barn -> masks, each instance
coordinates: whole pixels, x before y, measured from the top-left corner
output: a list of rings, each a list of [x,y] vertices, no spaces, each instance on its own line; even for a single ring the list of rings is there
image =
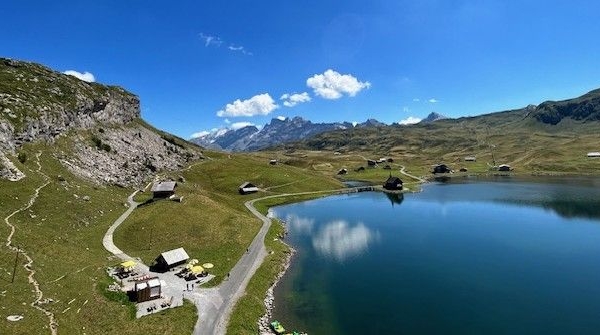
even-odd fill
[[[153,194],[153,198],[166,198],[172,196],[170,195],[174,195],[177,184],[175,181],[162,181],[164,182],[160,182],[154,183],[151,190]]]
[[[258,192],[259,190],[257,186],[249,182],[245,182],[241,185],[240,185],[238,190],[240,194],[244,195],[247,194]]]
[[[184,249],[180,247],[180,248],[175,249],[162,253],[156,258],[155,262],[155,268],[160,271],[167,271],[171,268],[185,263],[189,259],[188,255]]]

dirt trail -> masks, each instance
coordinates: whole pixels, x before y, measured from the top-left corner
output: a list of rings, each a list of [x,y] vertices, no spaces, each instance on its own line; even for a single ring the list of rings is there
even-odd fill
[[[50,183],[50,178],[41,171],[42,168],[39,159],[41,153],[36,153],[36,162],[38,166],[36,172],[45,178],[45,183],[35,189],[34,193],[26,205],[16,210],[6,217],[4,219],[6,225],[10,228],[10,232],[6,240],[6,247],[13,251],[23,255],[27,261],[23,266],[28,273],[28,281],[34,288],[36,299],[29,305],[45,314],[49,320],[49,327],[52,335],[57,335],[58,324],[53,313],[41,307],[39,304],[43,297],[43,293],[39,286],[38,281],[34,278],[35,270],[33,270],[33,260],[24,249],[12,245],[12,239],[16,231],[16,227],[10,223],[10,219],[15,215],[28,209],[33,206],[39,195],[40,191]]]

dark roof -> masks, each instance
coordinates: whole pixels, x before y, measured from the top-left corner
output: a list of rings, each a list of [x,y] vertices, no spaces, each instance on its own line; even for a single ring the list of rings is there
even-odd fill
[[[401,179],[397,177],[390,176],[386,181],[385,183],[388,184],[401,184],[403,183]]]
[[[153,192],[173,192],[177,184],[175,181],[166,181],[162,182],[154,183],[151,190]]]
[[[257,187],[255,185],[249,182],[244,182],[243,184],[239,186],[240,189],[253,187]]]
[[[177,263],[186,261],[189,257],[185,250],[182,247],[161,253],[161,256],[165,261],[168,265],[176,264]]]

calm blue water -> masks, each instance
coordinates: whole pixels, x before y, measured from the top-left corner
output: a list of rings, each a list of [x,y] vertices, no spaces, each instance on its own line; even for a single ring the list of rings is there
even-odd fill
[[[427,185],[421,193],[395,197],[373,192],[336,196],[274,208],[274,214],[287,222],[289,234],[287,239],[298,251],[289,270],[276,289],[276,304],[274,314],[286,327],[305,331],[312,334],[600,334],[600,179],[544,179],[544,183],[504,178],[494,181],[464,181],[457,183]]]

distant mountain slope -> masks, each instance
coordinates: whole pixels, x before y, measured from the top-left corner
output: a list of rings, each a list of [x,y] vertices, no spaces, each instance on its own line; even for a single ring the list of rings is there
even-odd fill
[[[429,123],[434,122],[440,120],[447,119],[447,117],[441,114],[435,112],[431,112],[428,116],[420,121],[420,123]]]
[[[192,139],[191,141],[200,145],[230,151],[253,151],[263,149],[275,145],[304,139],[327,131],[352,128],[352,124],[347,122],[337,123],[313,123],[300,117],[282,119],[274,118],[260,130],[254,126],[250,126],[235,130],[218,130],[209,134]],[[369,126],[373,125],[376,120],[371,120]]]
[[[555,125],[566,119],[570,119],[578,121],[600,121],[600,89],[596,89],[577,98],[560,101],[547,101],[540,104],[530,115],[543,123]]]
[[[600,150],[600,133],[599,102],[600,90],[595,90],[577,98],[558,102],[548,101],[537,106],[531,105],[524,108],[476,116],[453,119],[439,119],[434,122],[423,122],[412,125],[393,125],[375,128],[359,127],[322,133],[299,142],[286,144],[285,149],[299,149],[370,153],[377,157],[394,156],[430,164],[443,162],[460,164],[465,156],[476,156],[478,164],[492,166],[503,163],[526,166],[532,171],[565,171],[570,169],[574,172],[598,169],[598,161],[591,160],[586,157],[587,152]]]
[[[201,156],[199,149],[180,139],[155,129],[140,119],[140,107],[138,97],[118,87],[85,82],[74,77],[57,72],[38,64],[8,59],[0,58],[0,163],[0,177],[15,179],[22,177],[11,162],[23,144],[35,142],[52,143],[62,138],[69,144],[54,153],[57,159],[74,173],[100,183],[112,183],[126,186],[139,184],[159,170],[181,167],[188,161]]]

